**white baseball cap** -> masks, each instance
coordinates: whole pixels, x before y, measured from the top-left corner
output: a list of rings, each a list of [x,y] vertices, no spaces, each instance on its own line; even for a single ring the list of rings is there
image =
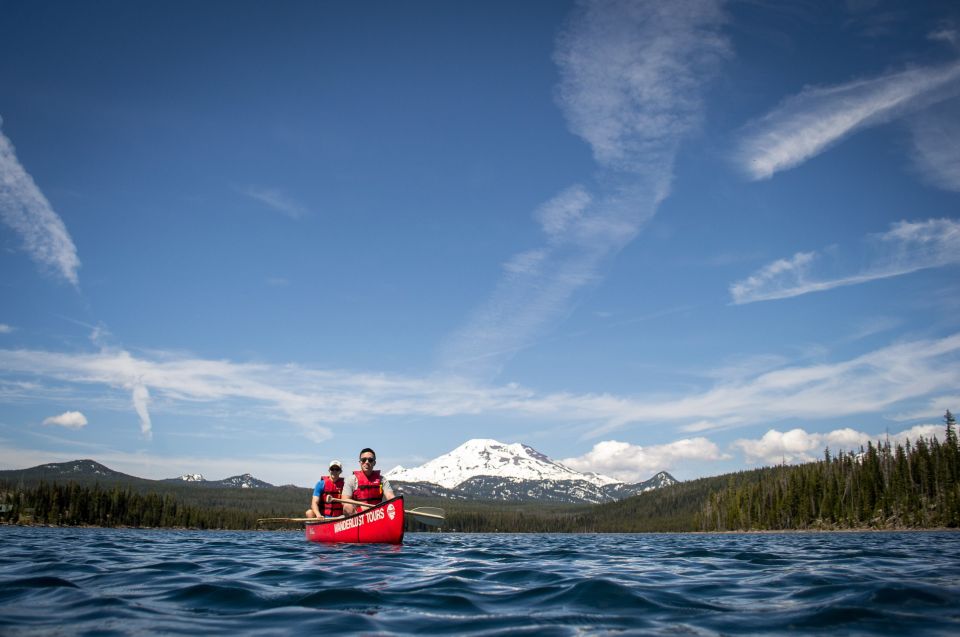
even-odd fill
[[[332,468],[332,467],[336,466],[342,470],[343,465],[341,461],[339,460],[333,460],[329,463],[328,467]]]

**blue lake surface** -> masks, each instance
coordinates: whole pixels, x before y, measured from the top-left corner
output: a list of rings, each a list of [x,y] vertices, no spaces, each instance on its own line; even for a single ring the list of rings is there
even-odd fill
[[[366,634],[535,634],[752,635],[765,634],[960,635],[960,532],[869,533],[568,535],[538,534],[408,534],[402,546],[308,544],[300,533],[0,527],[0,635],[262,634],[269,635],[331,631]]]

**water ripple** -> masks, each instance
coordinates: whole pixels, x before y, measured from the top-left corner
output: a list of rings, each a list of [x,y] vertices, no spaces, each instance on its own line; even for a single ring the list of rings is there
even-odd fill
[[[370,634],[573,635],[586,634],[705,635],[821,634],[827,630],[859,635],[943,635],[960,633],[960,616],[955,601],[960,593],[960,534],[950,532],[716,535],[477,535],[411,534],[403,546],[325,546],[306,543],[298,532],[206,532],[0,527],[0,634],[231,634],[275,635],[296,630]]]

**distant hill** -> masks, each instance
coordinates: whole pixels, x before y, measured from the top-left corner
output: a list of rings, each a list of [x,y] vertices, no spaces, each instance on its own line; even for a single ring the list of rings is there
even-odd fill
[[[45,464],[21,470],[0,470],[0,479],[9,482],[22,482],[28,484],[34,484],[41,481],[50,482],[61,482],[72,481],[83,484],[98,482],[102,484],[152,482],[152,481],[122,473],[111,469],[100,463],[90,459],[82,459],[66,462]]]
[[[214,481],[205,480],[201,474],[186,474],[178,478],[155,480],[137,477],[113,470],[99,462],[89,459],[83,459],[59,463],[51,463],[20,470],[0,470],[0,479],[9,482],[23,482],[32,484],[40,481],[57,482],[73,481],[79,484],[113,484],[117,483],[132,484],[172,484],[221,488],[276,488],[271,484],[256,478],[248,473]]]
[[[181,502],[194,507],[235,509],[242,511],[272,512],[276,515],[300,516],[309,505],[312,489],[288,485],[277,487],[246,474],[215,481],[201,480],[185,480],[180,478],[157,480],[141,478],[113,470],[94,460],[84,459],[60,463],[51,463],[25,469],[0,471],[0,486],[34,488],[41,483],[76,484],[86,487],[92,487],[128,489],[141,494],[171,495]]]
[[[250,488],[273,488],[274,485],[258,479],[247,473],[244,474],[235,476],[216,481],[206,480],[202,474],[185,474],[177,478],[171,478],[162,480],[165,482],[196,485],[207,487],[227,487]]]

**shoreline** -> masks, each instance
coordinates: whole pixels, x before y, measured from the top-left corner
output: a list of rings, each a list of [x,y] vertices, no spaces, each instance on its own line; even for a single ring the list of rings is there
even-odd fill
[[[450,531],[410,531],[407,533],[446,535],[572,535],[650,535],[673,534],[696,535],[746,535],[791,534],[858,533],[914,533],[937,532],[960,532],[960,528],[944,527],[916,527],[892,528],[858,527],[852,528],[818,529],[774,529],[707,531],[658,531],[618,532],[591,531],[583,532],[533,532],[511,531],[506,532],[494,531],[472,532]],[[89,525],[62,525],[46,523],[13,523],[2,521],[0,527],[27,527],[73,529],[105,529],[219,532],[223,531],[260,533],[265,532],[284,532],[303,533],[302,528],[244,529],[230,529],[226,528],[208,529],[185,527],[111,526]]]

